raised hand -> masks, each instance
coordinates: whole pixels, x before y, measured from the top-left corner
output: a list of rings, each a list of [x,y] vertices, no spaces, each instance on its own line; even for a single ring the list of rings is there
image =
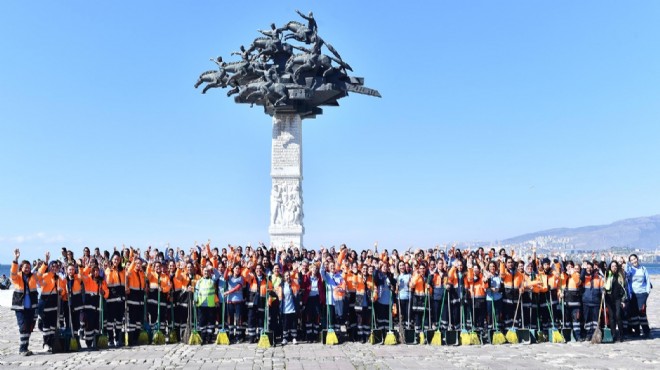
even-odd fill
[[[15,259],[17,262],[20,256],[20,251],[17,247],[14,252]]]

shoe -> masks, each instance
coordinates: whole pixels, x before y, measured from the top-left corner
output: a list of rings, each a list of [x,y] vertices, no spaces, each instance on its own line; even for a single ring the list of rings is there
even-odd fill
[[[24,356],[31,356],[33,354],[32,351],[28,350],[29,351],[24,352]]]
[[[283,345],[285,345],[289,342],[285,339],[283,339],[281,343]]]
[[[293,346],[294,345],[297,345],[297,340],[294,338],[292,341]]]

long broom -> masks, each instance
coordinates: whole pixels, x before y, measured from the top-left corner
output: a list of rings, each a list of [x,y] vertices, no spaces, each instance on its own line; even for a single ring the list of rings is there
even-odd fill
[[[152,344],[157,345],[161,345],[165,344],[165,336],[160,327],[161,323],[160,308],[161,304],[161,294],[160,275],[158,279],[157,303],[157,322],[156,327],[157,329],[154,334]]]
[[[328,324],[326,337],[325,344],[328,345],[334,345],[338,344],[338,338],[333,328],[332,327],[332,315],[335,314],[330,312],[330,308],[327,290],[327,287],[326,290],[327,320]]]
[[[405,344],[406,343],[405,339],[405,335],[404,326],[402,320],[402,309],[400,297],[400,287],[398,281],[397,282],[397,305],[398,307],[397,312],[398,320],[399,340],[400,342]]]
[[[371,327],[370,334],[368,340],[369,343],[373,345],[376,344],[376,340],[374,332],[375,332],[375,313],[374,308],[373,297],[372,295],[371,304]]]
[[[444,308],[445,298],[448,292],[445,290],[443,293],[442,298],[441,307],[440,311],[438,315],[438,321],[437,325],[436,330],[431,341],[431,345],[436,346],[441,346],[442,344],[442,338],[441,329],[440,331],[441,325],[442,313]]]
[[[491,300],[492,317],[493,319],[494,331],[492,340],[492,344],[494,345],[498,345],[506,343],[506,339],[504,335],[499,329],[499,327],[497,321],[497,317],[494,305],[494,300]]]
[[[105,332],[105,328],[103,324],[104,320],[104,297],[100,293],[100,286],[99,288],[99,309],[100,313],[99,326],[101,332],[97,340],[96,345],[98,349],[107,349],[109,342],[108,337]]]
[[[149,343],[149,332],[150,330],[147,317],[147,293],[148,292],[144,291],[143,308],[143,324],[141,330],[138,335],[138,339],[137,341],[138,345],[145,345]],[[145,288],[147,285],[147,279],[145,274]]]
[[[424,297],[423,315],[421,325],[421,330],[419,336],[419,343],[420,345],[427,344],[427,338],[426,338],[424,329],[425,323],[426,309],[428,301],[428,292],[425,284],[424,288],[425,298]]]
[[[603,336],[602,332],[600,328],[600,321],[604,303],[604,299],[603,298],[605,293],[603,292],[599,306],[599,311],[597,324],[591,339],[591,343],[594,344],[600,344],[602,341]]]
[[[555,323],[552,305],[552,296],[550,290],[548,293],[549,299],[546,303],[549,311],[552,327],[549,336],[550,342],[555,343],[565,343],[564,338],[560,331],[556,328]]]
[[[170,322],[169,329],[168,342],[169,344],[173,344],[178,342],[178,336],[176,332],[174,320],[175,320],[174,315],[174,306],[176,305],[176,301],[177,300],[173,299],[170,306]],[[174,293],[171,294],[174,296]]]
[[[202,345],[202,339],[200,334],[198,331],[197,308],[196,310],[195,303],[196,299],[193,299],[193,305],[192,309],[194,321],[194,328],[191,333],[190,336],[188,344],[191,345]]]
[[[57,289],[57,304],[56,315],[57,313],[56,320],[56,331],[54,335],[51,348],[52,348],[52,353],[60,353],[64,351],[64,347],[61,338],[60,317],[61,298],[60,294],[59,283],[57,274],[55,274],[55,282]]]
[[[463,290],[460,284],[463,282],[462,273],[459,273],[459,294],[460,316],[460,320],[461,330],[460,339],[461,345],[471,345],[471,339],[470,335],[467,330],[466,326],[466,322],[465,311],[463,301]]]
[[[519,339],[517,334],[516,331],[515,325],[517,317],[518,312],[518,308],[520,307],[521,296],[522,295],[518,294],[519,296],[517,301],[512,325],[507,332],[505,337],[508,343],[515,344],[519,343]]]
[[[189,343],[190,341],[191,336],[192,318],[192,302],[190,293],[186,288],[187,300],[187,312],[186,327],[183,333],[182,338],[182,342],[185,343]]]
[[[469,333],[470,337],[470,341],[472,345],[481,345],[482,343],[481,339],[477,332],[475,330],[476,323],[475,316],[475,303],[474,290],[472,287],[471,291],[472,305],[472,324],[471,329]]]
[[[384,342],[385,345],[395,345],[397,344],[396,337],[394,334],[393,330],[392,317],[392,304],[393,298],[392,296],[393,292],[390,286],[389,314],[389,329],[386,335]]]
[[[225,329],[225,299],[226,298],[221,295],[221,326],[218,333],[216,340],[216,344],[219,345],[229,345],[229,338],[227,333]]]
[[[266,282],[266,294],[264,304],[264,327],[259,339],[257,347],[265,349],[271,347],[270,340],[268,336],[269,325],[268,321],[269,321],[268,313],[269,315],[268,296],[268,282]]]
[[[73,325],[72,316],[71,312],[73,308],[72,305],[72,295],[67,283],[68,305],[69,326],[70,332],[71,337],[69,341],[69,351],[72,352],[77,352],[79,349],[79,345],[77,340],[75,337],[73,329]]]
[[[608,319],[607,311],[607,307],[603,308],[604,316],[605,322],[604,320],[603,335],[602,342],[605,343],[611,343],[613,342],[613,338],[612,333],[610,327],[608,327],[609,322]],[[605,307],[605,302],[603,302],[603,304]]]
[[[124,318],[124,345],[129,347],[130,343],[129,336],[130,336],[129,332],[130,324],[129,318],[128,301],[128,297],[125,297],[124,302],[125,307],[124,308],[125,313]],[[124,278],[125,276],[124,282],[125,284],[129,283],[127,281],[128,277],[128,273],[127,269],[125,269]],[[121,341],[121,338],[118,338],[117,341]],[[128,284],[124,286],[128,287]]]

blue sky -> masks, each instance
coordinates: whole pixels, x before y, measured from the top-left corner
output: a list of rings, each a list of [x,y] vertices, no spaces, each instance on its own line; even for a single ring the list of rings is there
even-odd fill
[[[30,257],[61,247],[130,245],[183,246],[210,238],[217,245],[268,242],[271,119],[259,108],[236,104],[219,89],[203,95],[192,87],[199,73],[214,67],[208,58],[228,55],[260,35],[255,30],[299,19],[293,10],[314,11],[321,36],[336,48],[368,86],[380,90],[382,99],[353,94],[303,124],[305,244],[310,247],[345,243],[360,250],[378,240],[383,248],[426,247],[457,240],[496,240],[543,229],[608,223],[619,219],[660,213],[659,139],[660,135],[660,4],[656,2],[566,1],[377,2],[328,1],[258,2],[251,6],[219,1],[1,2],[0,7],[0,253],[8,261],[12,247],[22,247]]]

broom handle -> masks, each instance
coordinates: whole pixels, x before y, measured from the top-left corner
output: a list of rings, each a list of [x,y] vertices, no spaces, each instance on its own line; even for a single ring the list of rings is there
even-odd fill
[[[392,331],[392,304],[393,298],[392,296],[393,292],[390,286],[390,291],[389,310],[389,331]]]
[[[598,317],[597,328],[600,328],[600,321],[603,308],[604,302],[604,291],[601,297],[601,301],[599,305],[599,313]]]
[[[221,327],[224,332],[225,329],[225,301],[226,297],[223,295],[221,295],[221,305],[222,303],[221,312]],[[257,309],[258,311],[258,306]]]
[[[514,315],[512,326],[512,328],[515,327],[515,323],[517,318],[518,308],[520,304],[521,297],[520,293],[519,295],[516,306],[515,310]],[[522,309],[521,310],[522,312]]]
[[[159,275],[158,282],[157,301],[157,330],[160,330],[160,304],[161,290],[160,281],[160,277]]]
[[[444,308],[444,304],[446,295],[448,295],[448,293],[445,288],[445,291],[443,292],[441,306],[439,314],[438,322],[437,326],[438,330],[440,330],[441,324],[442,313]]]
[[[69,310],[68,311],[70,331],[71,332],[71,336],[74,337],[73,326],[71,310],[72,312],[72,305],[71,301],[72,299],[72,295],[70,290],[68,287],[68,281],[67,284],[67,290],[68,302],[68,306]]]
[[[494,299],[492,299],[491,302],[492,309],[493,323],[493,329],[497,331],[498,329],[497,321],[497,317],[494,305]]]
[[[100,292],[101,291],[101,287],[99,285],[99,293],[98,291],[99,297],[99,305],[100,315],[99,328],[102,335],[103,333],[104,328],[103,326],[103,322],[104,316],[103,318],[104,313],[103,304],[103,297]]]

